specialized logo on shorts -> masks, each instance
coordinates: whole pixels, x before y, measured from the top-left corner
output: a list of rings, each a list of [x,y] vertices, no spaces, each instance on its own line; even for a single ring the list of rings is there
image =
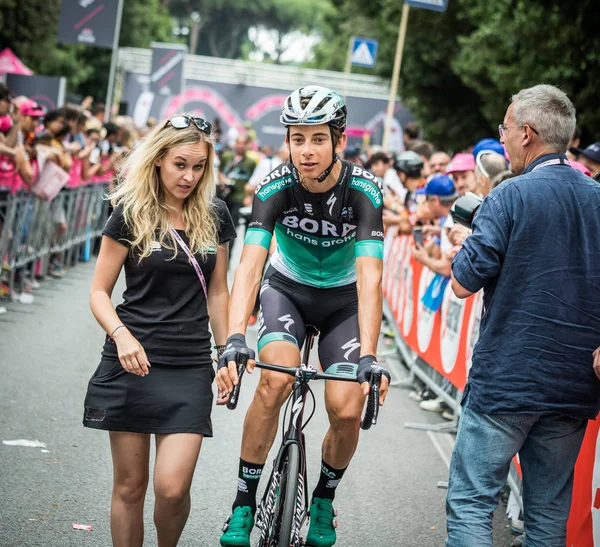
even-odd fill
[[[344,355],[345,360],[349,360],[349,357],[352,352],[360,348],[360,343],[357,339],[356,337],[355,337],[342,346],[341,349],[345,350],[347,349],[348,350]]]
[[[284,324],[284,328],[289,332],[287,333],[291,333],[290,328],[295,322],[291,316],[291,314],[286,314],[286,315],[279,317],[278,320]]]

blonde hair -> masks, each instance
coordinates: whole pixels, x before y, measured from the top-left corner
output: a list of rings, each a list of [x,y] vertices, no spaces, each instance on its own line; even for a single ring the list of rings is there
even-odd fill
[[[207,144],[208,154],[203,174],[192,192],[186,199],[183,206],[183,219],[186,234],[189,239],[189,249],[194,254],[200,253],[203,257],[217,246],[216,210],[213,202],[216,188],[213,164],[214,160],[214,141],[212,137],[201,131],[192,123],[186,129],[176,129],[164,122],[155,127],[128,156],[120,171],[119,177],[121,181],[109,196],[113,206],[122,206],[125,225],[132,233],[131,250],[139,256],[139,262],[150,255],[152,242],[158,240],[160,246],[173,251],[173,259],[177,253],[177,245],[169,234],[171,209],[166,203],[159,169],[155,161],[163,159],[167,152],[175,147],[203,142]]]

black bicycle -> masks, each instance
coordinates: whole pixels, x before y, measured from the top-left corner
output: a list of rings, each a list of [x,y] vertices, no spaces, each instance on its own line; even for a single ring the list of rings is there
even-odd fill
[[[316,328],[307,325],[302,363],[300,367],[286,367],[259,362],[255,365],[260,368],[294,376],[295,380],[285,408],[284,421],[288,424],[282,435],[282,442],[274,462],[273,468],[262,499],[257,509],[256,524],[261,533],[256,547],[300,547],[305,544],[300,536],[300,531],[308,516],[309,498],[308,494],[305,440],[303,430],[313,417],[316,405],[314,395],[308,384],[313,380],[328,380],[356,382],[357,365],[346,363],[335,365],[329,368],[332,372],[324,373],[308,366],[309,355],[318,332]],[[379,389],[382,374],[380,370],[373,370],[370,381],[370,391],[360,428],[366,430],[377,423],[379,404]],[[244,373],[248,356],[241,353],[238,364],[238,385],[234,387],[226,407],[233,410],[237,406],[242,377]],[[303,423],[304,410],[309,392],[313,400],[313,409],[308,419]]]

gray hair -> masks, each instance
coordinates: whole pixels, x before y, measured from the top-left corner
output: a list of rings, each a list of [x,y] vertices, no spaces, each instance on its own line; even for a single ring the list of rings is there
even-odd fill
[[[538,132],[541,143],[551,149],[565,153],[574,132],[576,124],[576,109],[565,93],[556,87],[543,84],[522,90],[512,97],[514,119],[518,126],[527,125]]]
[[[491,152],[489,153],[482,153],[480,159],[481,165],[485,171],[481,173],[492,181],[500,172],[507,170],[508,166],[506,159],[498,153]]]

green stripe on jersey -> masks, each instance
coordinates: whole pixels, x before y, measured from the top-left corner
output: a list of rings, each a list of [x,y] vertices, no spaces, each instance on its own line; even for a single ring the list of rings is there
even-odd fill
[[[382,241],[374,240],[363,240],[355,243],[355,256],[356,258],[365,256],[378,258],[383,260],[384,254],[384,244]]]
[[[357,177],[352,177],[349,187],[362,192],[370,199],[370,200],[375,208],[381,207],[383,203],[383,197],[381,192],[376,182],[361,178]]]
[[[245,239],[245,244],[255,244],[260,245],[269,251],[272,234],[264,229],[256,228],[248,228]]]

